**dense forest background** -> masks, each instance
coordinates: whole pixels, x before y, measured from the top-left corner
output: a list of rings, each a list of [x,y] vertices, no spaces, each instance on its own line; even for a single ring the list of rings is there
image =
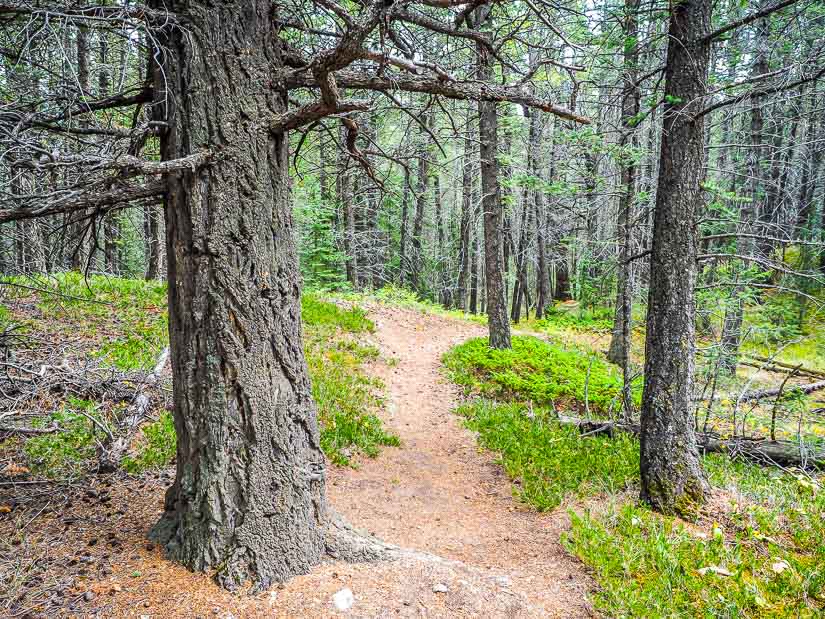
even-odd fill
[[[553,0],[286,1],[98,3],[0,1],[0,457],[7,463],[0,489],[95,473],[141,479],[175,461],[178,469],[151,535],[167,556],[196,571],[211,571],[228,590],[251,583],[262,589],[312,569],[322,556],[386,558],[393,551],[326,516],[326,464],[347,467],[407,440],[397,426],[386,429],[380,383],[369,376],[383,354],[363,338],[393,338],[387,322],[433,343],[438,365],[467,398],[457,410],[483,446],[498,453],[519,497],[537,511],[553,510],[575,493],[602,492],[614,499],[630,487],[651,512],[627,504],[607,520],[575,515],[565,549],[599,571],[605,612],[640,614],[648,596],[666,606],[669,589],[696,590],[678,604],[757,615],[768,599],[776,613],[822,609],[821,469],[825,460],[825,6],[817,0]],[[704,544],[659,527],[656,512],[702,521],[719,508],[730,531]],[[769,592],[742,578],[709,601],[701,577],[729,577],[735,554],[747,574],[772,571]],[[645,573],[669,572],[657,564],[657,539],[694,579],[648,592]],[[43,499],[21,493],[1,506],[27,526],[43,513]],[[614,563],[643,546],[645,566]],[[239,543],[243,525],[270,532]],[[409,308],[431,317],[420,329]],[[426,382],[407,389],[440,389]]]

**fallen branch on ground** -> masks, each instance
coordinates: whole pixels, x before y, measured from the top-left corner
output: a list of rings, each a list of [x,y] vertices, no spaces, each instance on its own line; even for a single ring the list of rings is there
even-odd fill
[[[103,444],[99,445],[98,462],[98,472],[112,472],[118,469],[122,460],[125,455],[134,434],[152,406],[152,398],[145,392],[147,388],[156,385],[169,357],[169,347],[163,349],[152,372],[146,378],[121,420],[122,432],[109,444]]]
[[[825,468],[825,448],[817,448],[791,441],[773,441],[763,438],[734,438],[726,439],[711,433],[696,433],[697,445],[702,452],[726,453],[732,456],[743,456],[756,461],[792,466]],[[560,417],[559,422],[563,425],[575,425],[583,435],[592,436],[605,434],[611,436],[616,432],[623,432],[638,436],[640,432],[640,425],[608,421],[595,421],[572,417]]]

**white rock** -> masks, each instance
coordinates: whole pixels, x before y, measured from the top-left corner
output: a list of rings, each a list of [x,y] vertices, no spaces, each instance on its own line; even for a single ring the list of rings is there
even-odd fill
[[[433,586],[433,592],[438,593],[446,593],[449,591],[449,587],[446,584],[442,583],[437,583],[437,584]]]
[[[353,592],[348,587],[337,592],[332,599],[336,609],[343,612],[349,610],[353,605],[355,600]]]

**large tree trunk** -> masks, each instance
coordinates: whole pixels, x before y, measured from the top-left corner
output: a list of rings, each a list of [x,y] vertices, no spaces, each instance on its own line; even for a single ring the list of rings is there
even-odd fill
[[[480,160],[484,237],[485,283],[489,336],[489,345],[493,348],[502,349],[511,347],[510,325],[506,304],[503,271],[503,210],[498,179],[498,163],[497,158],[498,136],[497,107],[494,102],[480,101],[478,105],[479,111]],[[478,44],[477,51],[479,79],[486,82],[492,81],[493,69],[492,56],[485,46]]]
[[[248,583],[260,588],[305,572],[320,561],[324,548],[324,461],[303,352],[300,317],[300,285],[288,192],[286,135],[269,132],[271,119],[286,108],[286,97],[270,77],[281,61],[273,28],[272,4],[263,0],[244,0],[220,4],[191,2],[167,5],[181,16],[186,28],[170,28],[160,40],[166,61],[155,83],[167,82],[170,92],[157,91],[156,106],[169,105],[170,131],[162,138],[162,156],[169,160],[208,149],[221,154],[212,164],[196,171],[184,170],[171,177],[166,212],[170,328],[174,389],[174,417],[178,440],[176,480],[166,496],[165,513],[151,533],[174,559],[196,571],[215,571],[218,583],[231,588]]]
[[[641,419],[641,499],[663,513],[693,516],[704,501],[706,482],[700,465],[694,432],[693,380],[695,358],[694,290],[697,273],[697,214],[701,201],[700,177],[704,166],[703,117],[692,118],[702,105],[709,62],[710,44],[700,39],[710,28],[711,0],[692,0],[671,5],[665,84],[666,103],[654,221],[647,327],[645,374]]]

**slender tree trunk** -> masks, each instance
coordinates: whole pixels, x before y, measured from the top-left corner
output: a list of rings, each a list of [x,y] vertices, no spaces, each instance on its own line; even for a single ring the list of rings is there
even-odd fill
[[[112,211],[104,216],[103,222],[104,244],[104,269],[106,273],[117,275],[119,271],[118,250],[119,224],[117,211]],[[108,63],[109,47],[108,34],[101,30],[98,34],[99,40],[99,56],[98,95],[101,99],[109,94],[111,81],[110,70]]]
[[[489,333],[489,345],[493,348],[502,349],[511,347],[510,325],[506,305],[503,271],[503,208],[498,178],[498,164],[497,160],[498,134],[497,106],[494,102],[480,101],[478,105],[479,116],[480,157],[484,238],[485,276],[486,301]],[[492,56],[485,46],[477,44],[477,53],[479,80],[487,82],[492,81],[493,71]]]
[[[177,478],[166,495],[165,513],[151,533],[171,557],[195,571],[215,571],[217,582],[231,589],[248,583],[259,589],[305,572],[320,562],[324,549],[325,497],[325,466],[302,346],[299,275],[288,189],[287,135],[267,131],[271,119],[286,109],[286,94],[269,85],[281,58],[273,26],[271,3],[261,0],[241,0],[218,5],[198,2],[155,4],[154,8],[169,8],[185,20],[186,28],[171,28],[158,35],[166,61],[155,77],[157,106],[168,105],[169,130],[160,141],[163,159],[173,159],[204,150],[218,150],[222,156],[201,169],[181,171],[170,177],[166,221],[169,280],[170,344],[174,383],[174,416],[177,440]]]
[[[428,134],[422,129],[420,136],[418,159],[418,181],[416,193],[416,204],[411,241],[412,252],[411,261],[411,283],[414,290],[421,293],[421,275],[423,267],[423,256],[422,241],[423,227],[429,183],[430,167],[430,146]],[[433,114],[432,111],[425,121],[430,128],[433,123]]]
[[[761,157],[764,119],[763,112],[763,101],[754,101],[751,107],[750,146],[748,157],[746,193],[748,199],[741,204],[738,230],[745,235],[737,239],[737,252],[744,256],[751,256],[755,254],[756,246],[755,239],[750,236],[756,232],[756,224],[759,217],[762,181],[761,176]],[[731,290],[731,295],[725,314],[720,345],[721,349],[720,369],[728,375],[735,375],[738,361],[745,302],[746,275],[742,272],[751,265],[745,264],[738,267],[735,277],[738,283]],[[757,28],[755,57],[751,69],[751,76],[756,77],[768,73],[769,32],[767,19],[760,19]],[[760,7],[766,8],[766,0],[761,0]]]
[[[637,84],[638,66],[638,16],[639,0],[626,0],[624,10],[624,26],[625,38],[622,101],[620,147],[624,150],[621,154],[620,171],[621,192],[619,202],[617,233],[618,243],[617,294],[615,315],[611,341],[607,356],[609,360],[622,366],[626,383],[629,379],[629,356],[631,328],[632,301],[631,268],[630,262],[632,241],[632,215],[636,192],[636,174],[635,153],[626,151],[636,148],[636,118],[640,110],[641,93]],[[625,414],[629,414],[630,400],[625,398],[624,406]]]
[[[693,397],[695,352],[695,284],[697,273],[697,216],[702,198],[700,178],[704,165],[704,117],[692,118],[703,104],[709,62],[710,44],[700,39],[711,27],[711,0],[694,0],[671,5],[665,78],[665,111],[654,222],[647,324],[645,379],[641,417],[641,499],[663,513],[695,516],[699,505],[704,502],[706,484],[699,460],[694,431]]]
[[[409,213],[411,189],[411,180],[408,172],[405,168],[404,179],[404,184],[402,200],[401,228],[400,233],[399,270],[399,283],[403,288],[408,278],[409,268],[408,245]]]
[[[470,264],[473,257],[471,242],[471,233],[473,226],[472,182],[472,165],[474,149],[472,132],[464,140],[464,151],[462,165],[462,181],[461,212],[459,246],[459,274],[456,295],[458,308],[467,311],[467,290],[470,273]]]

